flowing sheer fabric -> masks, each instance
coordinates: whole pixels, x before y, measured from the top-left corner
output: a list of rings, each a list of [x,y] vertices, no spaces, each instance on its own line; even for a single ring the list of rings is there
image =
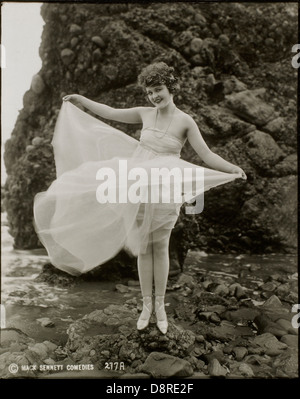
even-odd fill
[[[34,200],[34,225],[39,238],[47,250],[52,265],[73,275],[84,273],[104,263],[115,256],[123,248],[136,256],[145,252],[149,244],[163,239],[175,225],[182,203],[200,195],[211,188],[240,178],[241,174],[230,174],[200,167],[180,159],[180,153],[184,142],[169,135],[158,132],[149,127],[143,128],[139,141],[91,116],[69,102],[64,102],[60,111],[56,125],[52,142],[57,174],[57,178],[45,192],[38,193]],[[159,180],[151,178],[153,171],[175,171],[175,176],[181,176],[180,190],[182,195],[178,201],[178,193],[176,179]],[[104,196],[109,192],[114,193],[116,201],[104,201]],[[103,172],[112,171],[115,179],[103,179]],[[168,188],[164,193],[170,194],[170,200],[164,202],[162,194],[163,188]],[[105,191],[101,185],[105,180],[107,184]]]

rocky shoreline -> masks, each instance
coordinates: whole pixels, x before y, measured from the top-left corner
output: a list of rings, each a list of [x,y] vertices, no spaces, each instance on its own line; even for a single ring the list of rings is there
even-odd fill
[[[0,363],[0,374],[2,379],[19,378],[102,378],[125,379],[172,378],[271,378],[298,378],[298,331],[297,310],[292,306],[298,302],[297,268],[291,268],[287,274],[275,272],[261,279],[259,265],[242,268],[237,275],[231,272],[233,264],[227,273],[208,271],[194,267],[199,253],[189,252],[185,265],[184,273],[170,278],[166,298],[166,306],[169,322],[169,329],[164,337],[157,328],[153,314],[148,328],[141,332],[136,330],[136,321],[142,308],[137,280],[128,280],[127,284],[116,284],[115,289],[124,295],[124,303],[119,305],[112,304],[103,309],[94,311],[72,322],[67,329],[68,340],[63,346],[49,341],[37,342],[19,330],[11,328],[3,329],[1,336]],[[46,328],[54,327],[50,319],[44,318],[38,320]],[[17,365],[18,371],[13,373],[8,367],[12,364]]]

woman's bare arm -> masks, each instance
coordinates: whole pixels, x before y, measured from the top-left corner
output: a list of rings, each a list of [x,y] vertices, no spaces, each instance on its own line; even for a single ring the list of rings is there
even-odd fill
[[[83,96],[75,94],[71,94],[73,95],[68,95],[63,98],[64,101],[69,101],[79,103],[97,115],[106,119],[126,123],[142,123],[142,119],[141,114],[144,107],[136,107],[124,109],[119,109],[115,108],[90,100]]]
[[[224,160],[223,158],[211,151],[205,142],[195,121],[190,117],[188,117],[188,124],[187,137],[189,142],[193,148],[199,156],[205,163],[209,167],[214,169],[229,173],[240,173],[242,178],[246,179],[246,175],[244,171],[239,167],[229,162]]]

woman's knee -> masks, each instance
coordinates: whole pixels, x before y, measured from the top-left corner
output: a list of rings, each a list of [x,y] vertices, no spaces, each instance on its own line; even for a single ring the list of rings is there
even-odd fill
[[[157,255],[162,255],[169,252],[168,251],[169,240],[165,239],[154,243],[153,246],[154,254]]]

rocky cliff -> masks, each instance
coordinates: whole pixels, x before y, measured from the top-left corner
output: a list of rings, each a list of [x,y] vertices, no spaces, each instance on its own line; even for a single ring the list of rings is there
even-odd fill
[[[5,162],[8,176],[5,187],[5,203],[11,234],[14,238],[16,248],[32,248],[41,246],[33,229],[32,202],[36,193],[47,189],[55,177],[55,168],[51,143],[53,131],[63,95],[73,93],[79,93],[97,101],[116,107],[128,107],[147,104],[143,93],[136,83],[137,76],[142,67],[154,61],[163,60],[174,67],[181,80],[181,90],[175,99],[176,105],[193,116],[210,148],[224,158],[241,166],[249,176],[247,182],[239,180],[206,193],[204,211],[199,215],[186,215],[183,208],[179,223],[183,226],[181,244],[184,249],[197,247],[212,252],[232,251],[257,253],[278,252],[296,252],[297,193],[296,108],[297,71],[291,65],[291,48],[297,41],[297,4],[280,2],[263,4],[239,3],[75,4],[42,4],[41,13],[45,22],[40,49],[42,67],[39,73],[33,77],[31,86],[24,96],[24,107],[20,112],[10,139],[5,143]],[[201,165],[196,154],[187,143],[181,157]],[[114,125],[135,137],[139,138],[140,126]]]

